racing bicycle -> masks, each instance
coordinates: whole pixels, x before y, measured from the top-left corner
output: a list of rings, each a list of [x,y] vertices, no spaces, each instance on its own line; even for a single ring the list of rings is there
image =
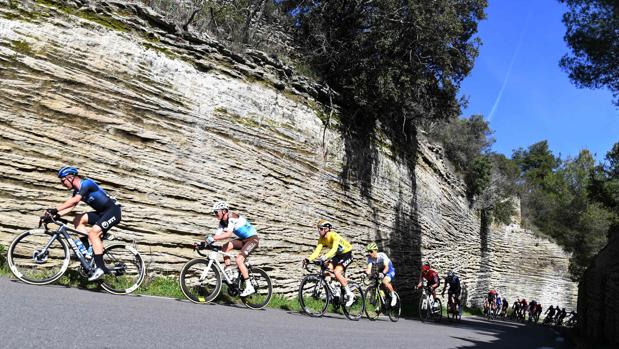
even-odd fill
[[[438,297],[434,301],[432,294],[432,289],[428,286],[424,279],[424,283],[422,287],[422,294],[419,303],[419,310],[420,318],[422,322],[430,321],[434,321],[439,322],[442,316],[442,302]]]
[[[12,273],[20,280],[28,284],[37,285],[46,285],[54,282],[63,276],[69,267],[71,257],[69,247],[79,262],[79,273],[83,278],[87,278],[97,269],[93,259],[87,259],[74,242],[72,235],[84,237],[89,235],[67,226],[68,221],[57,216],[46,215],[40,218],[38,229],[31,230],[23,233],[16,237],[9,246],[7,257],[8,265]],[[104,290],[113,294],[127,294],[136,290],[144,280],[145,274],[145,265],[140,253],[129,243],[116,243],[104,248],[103,260],[110,272],[97,281]],[[114,238],[110,233],[104,233],[101,240],[113,240]],[[57,229],[49,228],[49,224],[58,225]]]
[[[348,300],[344,287],[333,285],[327,281],[327,277],[331,277],[332,273],[324,261],[318,260],[304,265],[304,268],[312,274],[305,276],[302,280],[299,287],[298,296],[299,302],[302,309],[305,313],[313,317],[322,317],[331,303],[336,311],[341,307],[344,314],[349,320],[358,321],[361,317],[364,311],[365,304],[362,289],[358,284],[351,282],[348,285],[354,296],[354,300],[350,307],[345,306]],[[316,265],[320,267],[320,271],[314,272],[309,269],[309,265]]]
[[[191,260],[184,265],[180,273],[179,281],[182,292],[189,300],[195,303],[208,303],[217,298],[221,291],[224,282],[227,286],[228,294],[233,297],[239,296],[244,289],[244,284],[240,274],[234,275],[233,271],[239,270],[231,267],[229,272],[225,272],[218,260],[219,254],[232,258],[232,255],[222,251],[222,247],[211,244],[206,245],[194,244],[194,250],[202,257]],[[247,257],[245,263],[249,273],[249,280],[255,289],[255,293],[241,299],[242,303],[250,309],[261,309],[267,306],[271,299],[273,294],[271,279],[263,269],[252,266]],[[209,250],[209,254],[204,254],[200,250]]]
[[[395,291],[394,293],[397,300],[395,306],[391,306],[391,298],[386,295],[385,289],[382,285],[382,278],[380,278],[376,272],[367,279],[369,285],[364,293],[365,303],[365,313],[369,320],[376,320],[381,313],[388,315],[389,319],[394,322],[398,322],[401,312],[401,304],[399,295]]]

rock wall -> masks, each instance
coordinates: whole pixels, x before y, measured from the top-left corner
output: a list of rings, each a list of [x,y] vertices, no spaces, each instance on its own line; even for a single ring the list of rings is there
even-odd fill
[[[619,347],[619,338],[617,334],[619,330],[619,301],[616,296],[619,291],[619,236],[615,235],[603,250],[596,256],[592,264],[586,271],[579,285],[578,302],[578,326],[581,333],[597,341],[604,341]]]
[[[393,257],[397,272],[397,288],[410,300],[421,260],[428,258],[441,273],[451,268],[462,274],[469,303],[478,303],[488,287],[499,287],[508,298],[522,297],[571,306],[575,305],[575,286],[567,277],[568,256],[554,243],[536,237],[516,225],[491,228],[488,234],[480,234],[480,220],[466,202],[463,183],[443,160],[441,148],[430,144],[421,134],[411,147],[416,148],[416,161],[404,162],[393,155],[388,144],[378,144],[369,189],[349,170],[351,150],[338,130],[337,114],[328,117],[320,101],[329,100],[324,88],[297,75],[277,59],[253,50],[239,56],[205,36],[180,32],[144,7],[110,0],[87,6],[81,2],[23,1],[19,3],[0,0],[0,177],[0,243],[8,244],[15,235],[34,226],[41,211],[69,197],[54,175],[62,164],[74,164],[86,176],[96,180],[123,204],[123,220],[114,233],[122,239],[134,240],[146,257],[150,273],[175,274],[192,255],[190,246],[218,224],[208,210],[213,201],[225,199],[255,224],[262,240],[252,262],[268,268],[278,291],[293,294],[303,273],[297,262],[309,254],[318,236],[313,226],[320,216],[333,220],[337,229],[355,245],[357,259],[350,271],[357,276],[363,266],[362,247],[373,239]]]

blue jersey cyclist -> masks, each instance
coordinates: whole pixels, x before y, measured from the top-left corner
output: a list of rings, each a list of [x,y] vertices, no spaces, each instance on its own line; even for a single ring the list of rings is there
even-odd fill
[[[63,166],[58,172],[58,176],[62,184],[68,189],[73,190],[73,196],[63,203],[52,209],[46,210],[49,214],[62,216],[70,212],[82,201],[88,204],[94,211],[78,214],[74,218],[73,223],[76,229],[88,235],[88,241],[92,246],[94,253],[94,260],[97,267],[88,280],[93,281],[98,279],[105,273],[110,273],[103,263],[103,253],[104,249],[101,237],[106,232],[121,221],[121,206],[91,179],[78,177],[78,171],[75,167]],[[88,224],[92,228],[86,228]]]
[[[219,220],[219,226],[214,236],[210,235],[205,239],[209,244],[219,240],[229,239],[235,235],[238,239],[232,240],[222,246],[222,251],[226,253],[234,249],[242,250],[236,257],[236,263],[245,283],[245,287],[239,296],[246,297],[256,292],[255,289],[249,280],[249,273],[244,261],[257,246],[258,248],[259,240],[256,229],[250,223],[246,218],[234,212],[231,212],[227,203],[223,202],[216,202],[211,209]],[[224,262],[227,269],[231,264],[229,256],[224,256]]]
[[[393,308],[397,303],[397,298],[392,283],[395,276],[395,270],[392,262],[386,254],[382,252],[378,252],[378,247],[376,243],[372,242],[367,245],[366,250],[368,254],[368,265],[365,274],[370,275],[374,266],[377,266],[379,271],[379,277],[390,293],[391,301],[390,303]]]
[[[448,271],[442,292],[443,297],[444,296],[447,286],[449,286],[448,295],[449,301],[454,302],[458,307],[460,304],[460,299],[461,289],[460,280],[458,276],[452,271]]]

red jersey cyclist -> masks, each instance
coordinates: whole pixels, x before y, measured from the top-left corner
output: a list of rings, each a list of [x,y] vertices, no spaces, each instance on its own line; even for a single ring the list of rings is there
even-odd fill
[[[429,262],[425,262],[421,268],[421,273],[417,287],[419,290],[422,286],[423,279],[426,279],[428,283],[428,287],[430,287],[432,292],[433,299],[435,302],[437,298],[436,295],[436,290],[440,284],[440,279],[438,274],[435,270],[431,269]]]

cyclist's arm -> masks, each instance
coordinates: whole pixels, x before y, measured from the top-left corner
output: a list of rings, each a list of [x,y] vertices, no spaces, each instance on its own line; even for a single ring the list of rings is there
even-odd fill
[[[62,204],[56,207],[60,216],[64,215],[72,211],[77,205],[80,201],[82,197],[82,196],[78,194],[66,200],[63,204]]]
[[[322,250],[323,246],[320,242],[316,247],[314,251],[308,258],[311,261],[315,260],[320,254],[321,250]]]
[[[368,263],[366,270],[366,274],[369,274],[367,275],[371,274],[372,267],[372,263]]]
[[[230,238],[234,235],[232,230],[224,230],[224,232],[218,235],[214,235],[213,238],[215,240],[222,240]]]
[[[383,274],[387,274],[387,273],[389,269],[389,265],[387,261],[384,261],[384,265]]]

